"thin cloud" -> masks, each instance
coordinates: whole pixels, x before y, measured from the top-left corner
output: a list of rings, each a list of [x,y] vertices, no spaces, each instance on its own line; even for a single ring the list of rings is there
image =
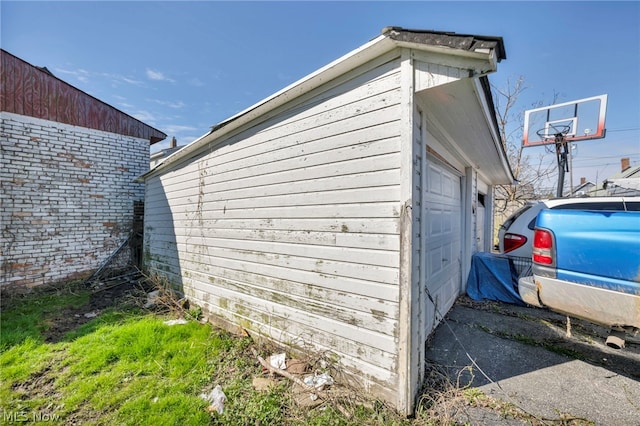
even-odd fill
[[[121,108],[126,109],[130,109],[134,108],[134,106],[125,102],[121,102],[117,105]]]
[[[148,101],[156,103],[160,105],[176,109],[179,109],[185,107],[186,105],[184,102],[180,101],[168,101],[153,99],[148,99]]]
[[[156,81],[160,81],[175,82],[175,80],[171,79],[163,74],[162,72],[150,69],[146,69],[146,75],[148,79]]]
[[[143,85],[143,82],[136,80],[123,76],[113,76],[114,78],[126,83],[136,85]]]
[[[152,125],[156,125],[154,124],[156,121],[156,117],[150,112],[145,110],[141,110],[132,114],[132,116],[139,120],[143,122]]]
[[[73,76],[79,81],[86,83],[97,78],[109,80],[113,85],[124,84],[142,86],[144,82],[122,75],[106,73],[93,72],[83,69],[72,70],[66,69],[56,68],[54,72],[58,73]]]
[[[62,74],[70,75],[74,77],[78,80],[86,84],[89,80],[90,74],[87,70],[82,69],[74,70],[69,70],[58,68],[56,68],[55,71]]]
[[[199,130],[198,129],[192,126],[176,125],[168,124],[168,125],[161,126],[167,134],[180,134],[184,132],[193,132],[197,130]]]
[[[126,84],[138,86],[144,86],[144,82],[125,76],[116,74],[104,73],[99,73],[95,75],[105,78],[110,80],[113,85]]]
[[[203,87],[205,84],[200,79],[196,78],[192,78],[188,81],[189,85],[196,87]]]

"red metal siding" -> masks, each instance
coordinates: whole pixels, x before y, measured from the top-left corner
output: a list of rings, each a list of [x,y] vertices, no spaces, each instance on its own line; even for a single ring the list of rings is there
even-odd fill
[[[44,70],[35,67],[1,49],[1,76],[0,107],[3,111],[99,130],[140,138],[148,139],[153,144],[166,138],[166,134],[130,116],[53,76]]]

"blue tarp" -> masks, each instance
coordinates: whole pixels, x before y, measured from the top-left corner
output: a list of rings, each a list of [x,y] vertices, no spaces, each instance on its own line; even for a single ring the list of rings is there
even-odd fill
[[[518,279],[522,272],[521,265],[516,264],[520,258],[511,258],[507,256],[488,253],[477,253],[472,256],[471,267],[467,282],[467,293],[472,299],[480,301],[487,300],[491,300],[500,301],[523,306],[527,305],[522,300],[518,292]]]

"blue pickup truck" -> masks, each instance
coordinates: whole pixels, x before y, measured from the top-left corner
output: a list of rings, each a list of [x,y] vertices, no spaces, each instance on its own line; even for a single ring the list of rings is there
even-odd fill
[[[532,259],[533,276],[521,278],[517,284],[521,298],[530,305],[546,307],[552,310],[599,324],[611,327],[612,333],[607,341],[608,346],[624,347],[624,335],[637,336],[640,331],[640,212],[587,211],[567,210],[542,210],[538,216],[535,228]]]

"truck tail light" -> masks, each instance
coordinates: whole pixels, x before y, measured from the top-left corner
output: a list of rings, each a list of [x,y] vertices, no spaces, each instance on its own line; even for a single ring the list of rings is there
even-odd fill
[[[503,238],[504,253],[507,253],[516,249],[522,246],[527,242],[527,238],[525,236],[511,233],[506,233]]]
[[[536,229],[534,235],[532,260],[536,263],[547,265],[554,265],[554,238],[552,232],[542,229]]]

